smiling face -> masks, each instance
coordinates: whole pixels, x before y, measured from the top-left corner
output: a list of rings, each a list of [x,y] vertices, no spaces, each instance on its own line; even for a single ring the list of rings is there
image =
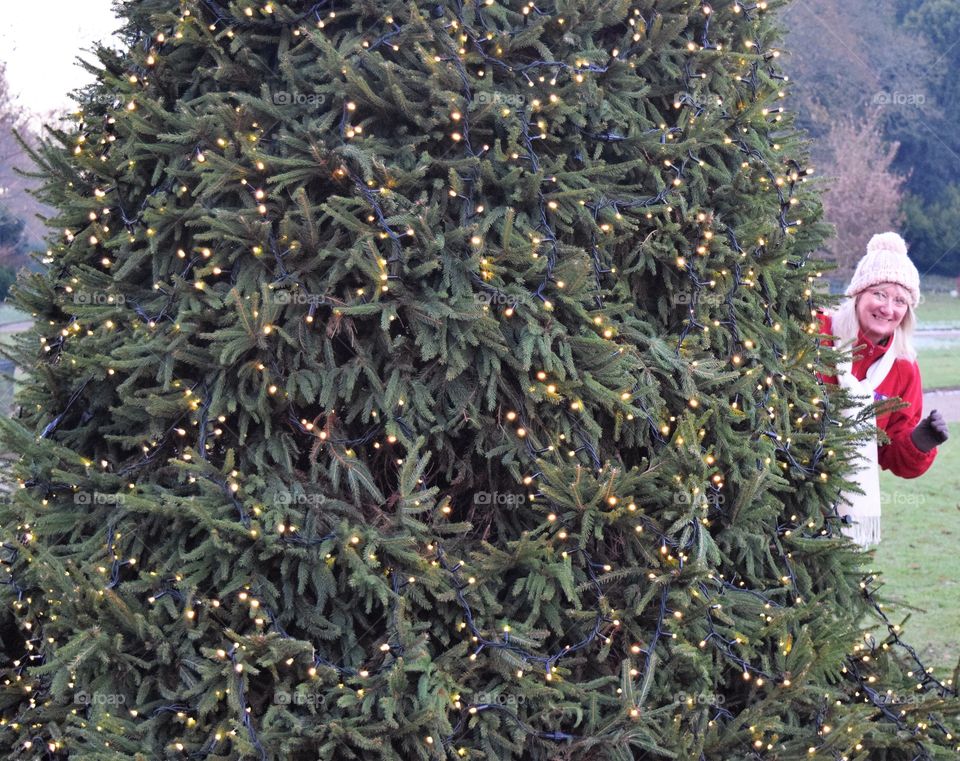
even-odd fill
[[[878,343],[891,336],[903,320],[908,310],[911,299],[909,291],[901,285],[893,283],[882,283],[868,288],[857,296],[856,311],[860,328],[866,338],[874,343]]]

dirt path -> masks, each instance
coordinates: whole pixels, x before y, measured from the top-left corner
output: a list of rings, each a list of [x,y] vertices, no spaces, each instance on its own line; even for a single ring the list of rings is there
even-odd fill
[[[19,322],[15,322],[0,324],[0,333],[14,333],[28,330],[32,325],[34,321],[23,321]]]
[[[960,422],[960,388],[929,391],[924,394],[924,412],[928,414],[930,410],[937,409],[942,413],[948,422]],[[923,329],[916,332],[915,337],[920,339],[929,338],[940,340],[945,339],[949,341],[960,339],[960,330],[953,328],[951,329]]]
[[[940,410],[947,422],[956,422],[960,421],[960,389],[949,389],[925,392],[923,407],[925,415],[934,409]]]

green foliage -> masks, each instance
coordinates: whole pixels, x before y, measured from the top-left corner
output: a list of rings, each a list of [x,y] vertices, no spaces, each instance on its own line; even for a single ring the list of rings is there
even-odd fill
[[[935,65],[924,71],[932,81],[935,95],[935,115],[926,125],[917,124],[911,138],[901,149],[900,164],[914,166],[914,176],[910,188],[914,193],[904,204],[906,216],[906,234],[922,272],[930,272],[953,276],[960,274],[960,259],[952,242],[954,225],[960,215],[960,191],[955,180],[955,162],[960,146],[954,127],[960,115],[960,86],[952,73],[960,63],[960,54],[956,49],[957,34],[960,30],[960,11],[955,3],[938,0],[925,0],[906,14],[904,22],[907,28],[922,36],[937,54]]]
[[[872,581],[861,582],[860,557],[840,535],[834,504],[860,427],[840,424],[842,399],[814,375],[834,354],[818,347],[812,316],[821,205],[806,179],[806,147],[785,113],[770,13],[726,5],[711,10],[685,0],[562,4],[556,7],[385,2],[337,9],[142,0],[125,4],[127,51],[100,51],[101,70],[75,125],[41,150],[45,200],[55,208],[49,270],[27,276],[16,289],[16,305],[38,317],[12,351],[31,377],[19,393],[20,415],[0,425],[17,487],[0,509],[8,582],[2,590],[18,639],[6,637],[0,744],[8,758],[33,758],[41,746],[57,757],[348,759],[510,759],[753,758],[766,743],[779,759],[851,756],[892,759],[953,756],[944,728],[959,706],[932,680],[897,714],[874,691],[913,689],[912,662],[893,634],[862,653],[860,623],[870,610]]]
[[[960,264],[956,250],[956,240],[951,232],[960,228],[960,185],[951,184],[944,187],[938,198],[932,200],[911,194],[904,201],[905,222],[908,230],[912,257],[921,272],[942,271],[947,274],[960,274]]]
[[[28,256],[30,247],[25,232],[25,220],[19,217],[4,206],[0,205],[0,301],[6,300],[10,288],[16,280],[18,267],[28,263]]]
[[[16,280],[16,271],[13,267],[5,266],[0,266],[0,300],[5,300],[9,292],[10,287]]]
[[[25,224],[23,220],[10,213],[5,207],[0,206],[0,248],[5,249],[17,249],[23,244],[23,232]]]

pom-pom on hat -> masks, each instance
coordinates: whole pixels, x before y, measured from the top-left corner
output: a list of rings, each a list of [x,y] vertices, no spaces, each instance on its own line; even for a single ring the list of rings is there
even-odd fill
[[[846,290],[846,295],[853,297],[870,287],[882,283],[895,283],[904,287],[910,293],[913,309],[918,305],[920,297],[920,282],[918,270],[908,257],[906,244],[902,237],[893,231],[874,235],[868,243],[866,255],[860,259],[852,279]]]

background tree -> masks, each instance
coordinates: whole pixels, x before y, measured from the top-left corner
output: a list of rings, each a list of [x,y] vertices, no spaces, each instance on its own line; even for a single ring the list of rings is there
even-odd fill
[[[36,144],[37,136],[29,114],[15,101],[9,89],[4,64],[0,61],[0,203],[12,217],[23,221],[23,235],[25,240],[41,238],[47,233],[37,215],[47,210],[28,192],[37,185],[36,180],[22,172],[33,168],[28,152],[30,146]],[[26,262],[25,256],[20,258],[19,265]]]
[[[39,240],[46,232],[38,216],[46,210],[29,191],[36,186],[36,178],[32,178],[20,171],[31,167],[29,144],[37,142],[26,112],[13,99],[6,80],[4,66],[0,61],[0,301],[6,298],[10,286],[15,279],[17,270],[24,266],[35,267],[29,256],[32,241]]]
[[[16,489],[0,511],[6,580],[1,745],[7,758],[136,758],[419,759],[854,758],[953,758],[957,693],[920,664],[872,597],[877,583],[840,531],[835,506],[856,431],[841,421],[838,397],[814,375],[832,357],[813,332],[821,208],[808,179],[806,150],[787,113],[770,5],[644,0],[638,3],[377,3],[333,9],[322,3],[125,2],[127,50],[98,52],[103,69],[75,122],[41,152],[45,199],[54,207],[48,269],[17,286],[17,303],[37,318],[14,351],[32,377],[20,393],[18,419],[0,423]],[[860,627],[869,612],[881,629],[870,639]]]
[[[957,120],[956,78],[950,73],[957,68],[956,32],[960,22],[960,6],[938,0],[883,0],[874,3],[863,0],[812,0],[792,5],[788,13],[790,55],[786,66],[795,82],[791,104],[801,115],[800,124],[814,136],[825,138],[834,123],[871,118],[877,111],[887,145],[899,145],[892,170],[906,178],[902,208],[903,233],[910,244],[911,254],[922,274],[956,275],[960,270],[960,252],[952,232],[959,221],[960,210],[947,206],[960,166],[960,146],[954,126]],[[812,145],[815,164],[828,176],[840,178],[842,170],[824,140]],[[936,236],[927,233],[939,222],[948,223]],[[926,209],[938,208],[936,221],[926,218]],[[878,147],[878,159],[887,153]]]
[[[911,234],[911,245],[929,253],[929,257],[936,257],[930,263],[948,271],[955,269],[960,270],[960,255],[957,250],[960,240],[960,185],[948,185],[940,199],[928,202],[915,195],[910,195],[905,199],[904,208],[905,217],[909,221]]]
[[[17,269],[28,260],[29,246],[24,231],[26,225],[24,220],[15,216],[4,206],[0,204],[0,301],[6,298],[10,286],[15,281]]]
[[[11,214],[4,206],[0,205],[0,300],[5,299],[10,286],[15,279],[16,270],[26,259],[29,249],[27,241],[24,235],[25,221]]]
[[[24,236],[25,221],[11,214],[5,207],[0,206],[0,262],[9,262],[20,259],[26,253],[26,242]]]
[[[867,242],[878,231],[897,229],[902,219],[901,207],[905,178],[894,172],[892,168],[899,145],[886,142],[883,136],[878,114],[875,110],[864,121],[856,122],[850,120],[833,122],[824,143],[833,156],[829,167],[837,174],[830,178],[829,190],[824,196],[825,219],[835,227],[835,233],[827,243],[828,258],[837,264],[836,276],[849,280],[855,266],[866,250]]]
[[[917,166],[905,208],[907,235],[913,251],[918,252],[918,265],[929,270],[952,276],[960,275],[960,236],[954,233],[960,223],[960,184],[956,181],[960,167],[960,138],[955,127],[960,114],[960,87],[953,73],[960,64],[960,54],[957,50],[957,35],[960,31],[960,8],[956,4],[937,0],[926,0],[905,8],[904,25],[922,36],[936,53],[936,59],[922,70],[933,84],[935,108],[939,117],[926,124],[920,124],[907,148],[920,143],[923,149],[904,152],[899,161],[901,166],[911,162]]]

